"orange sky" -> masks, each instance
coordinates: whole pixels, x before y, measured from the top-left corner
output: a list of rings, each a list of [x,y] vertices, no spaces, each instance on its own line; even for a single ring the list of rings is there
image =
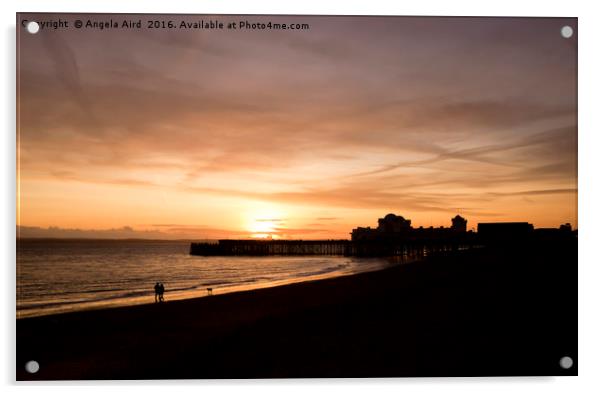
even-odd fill
[[[565,40],[559,30],[567,23],[577,30],[576,19],[495,18],[259,17],[220,17],[223,21],[238,20],[309,23],[310,31],[83,30],[43,30],[34,36],[18,31],[18,222],[21,236],[191,238],[235,238],[266,234],[286,238],[346,238],[353,227],[375,225],[377,219],[392,211],[412,220],[413,226],[450,225],[450,218],[459,212],[468,219],[469,229],[484,221],[530,221],[538,227],[556,227],[561,223],[577,224],[576,36]],[[74,21],[81,15],[20,15],[29,20],[64,19]],[[162,19],[197,21],[199,17],[175,16]]]

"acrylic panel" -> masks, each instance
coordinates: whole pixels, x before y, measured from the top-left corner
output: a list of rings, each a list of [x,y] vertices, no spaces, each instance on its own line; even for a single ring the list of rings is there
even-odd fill
[[[17,17],[17,218],[16,378],[22,380],[424,377],[457,376],[577,375],[577,18],[368,16],[19,13]]]

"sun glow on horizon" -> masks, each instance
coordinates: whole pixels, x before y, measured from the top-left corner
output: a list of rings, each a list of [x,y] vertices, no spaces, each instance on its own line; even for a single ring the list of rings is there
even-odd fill
[[[285,220],[283,217],[282,211],[272,206],[267,206],[260,208],[251,210],[248,215],[246,230],[250,232],[252,238],[269,238],[276,239],[281,237],[277,234],[282,230]]]

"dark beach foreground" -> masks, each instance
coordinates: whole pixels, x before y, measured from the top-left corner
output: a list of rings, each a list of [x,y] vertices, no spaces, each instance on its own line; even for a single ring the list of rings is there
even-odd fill
[[[17,380],[92,379],[258,378],[528,375],[577,375],[577,240],[560,244],[535,245],[522,249],[487,248],[431,257],[424,261],[375,272],[251,291],[179,301],[22,319],[17,320]],[[28,360],[38,360],[41,369],[35,374],[28,374],[23,367]],[[562,369],[558,360],[569,355],[575,362],[570,369]]]

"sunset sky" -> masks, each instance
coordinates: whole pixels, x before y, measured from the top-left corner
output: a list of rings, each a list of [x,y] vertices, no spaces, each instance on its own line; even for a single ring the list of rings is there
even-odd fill
[[[18,29],[18,223],[21,236],[189,238],[243,238],[269,235],[285,238],[347,238],[353,226],[375,226],[378,218],[392,212],[411,219],[414,226],[449,226],[451,217],[459,213],[468,219],[468,229],[490,221],[529,221],[537,227],[556,227],[565,221],[577,226],[577,19],[264,16],[221,16],[221,22],[308,23],[310,30],[273,31],[149,29],[94,29],[43,30],[34,35]],[[199,21],[219,18],[206,16],[95,16],[94,20],[148,20]],[[87,20],[89,15],[21,14],[24,20]],[[564,25],[571,25],[576,34],[567,40],[559,32]]]

